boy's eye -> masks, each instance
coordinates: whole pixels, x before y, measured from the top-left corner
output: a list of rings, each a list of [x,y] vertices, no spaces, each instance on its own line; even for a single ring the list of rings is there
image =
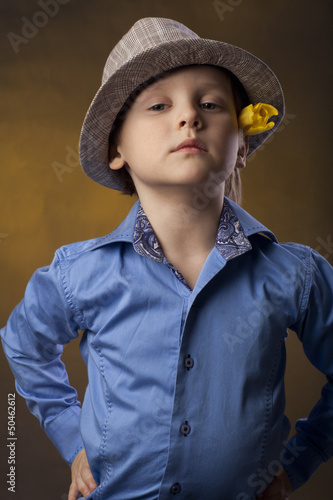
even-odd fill
[[[156,111],[161,111],[165,109],[166,107],[166,105],[161,103],[157,103],[159,104],[156,104],[150,107],[149,110]]]
[[[212,110],[217,108],[218,107],[217,104],[216,104],[212,102],[206,102],[201,104],[202,108],[205,109]]]

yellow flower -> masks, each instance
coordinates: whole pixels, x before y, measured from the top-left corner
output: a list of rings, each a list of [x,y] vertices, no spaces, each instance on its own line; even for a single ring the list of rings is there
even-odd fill
[[[245,135],[250,135],[248,136],[256,135],[269,130],[273,128],[276,123],[267,121],[273,116],[278,115],[277,109],[271,105],[262,103],[259,103],[254,106],[251,104],[244,108],[241,112],[239,116],[239,127],[244,130]]]

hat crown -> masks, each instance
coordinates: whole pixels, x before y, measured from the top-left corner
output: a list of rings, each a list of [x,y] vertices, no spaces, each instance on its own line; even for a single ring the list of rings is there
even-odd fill
[[[144,18],[137,21],[110,53],[104,68],[101,87],[96,94],[85,118],[80,137],[80,158],[82,166],[87,175],[100,184],[120,191],[125,188],[124,181],[119,171],[112,171],[109,166],[109,138],[117,117],[130,95],[134,95],[135,89],[141,89],[143,85],[164,72],[189,65],[212,65],[229,70],[242,83],[251,104],[265,103],[275,107],[279,113],[275,118],[275,127],[260,134],[249,137],[249,155],[259,147],[272,133],[282,121],[284,113],[284,102],[283,93],[278,80],[269,67],[255,56],[240,48],[224,42],[200,38],[198,35],[179,22],[164,18]]]
[[[174,20],[163,18],[143,18],[136,22],[132,27],[122,38],[110,53],[105,65],[102,78],[103,85],[110,77],[113,74],[127,62],[143,52],[168,42],[173,42],[184,39],[199,39],[199,36],[184,25]]]

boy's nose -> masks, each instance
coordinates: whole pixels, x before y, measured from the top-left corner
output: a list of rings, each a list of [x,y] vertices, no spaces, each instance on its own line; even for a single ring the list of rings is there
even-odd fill
[[[197,111],[194,107],[190,106],[185,109],[183,109],[178,118],[178,127],[181,128],[194,128],[196,129],[201,127],[202,126],[201,119]]]
[[[199,126],[199,120],[195,119],[197,120],[182,120],[180,123],[180,128],[187,128],[185,127],[192,128],[198,128]]]

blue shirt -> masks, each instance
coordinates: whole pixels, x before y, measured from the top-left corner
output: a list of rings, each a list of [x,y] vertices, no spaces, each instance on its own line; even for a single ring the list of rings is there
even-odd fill
[[[302,485],[320,464],[331,457],[333,449],[333,391],[332,322],[333,272],[331,266],[315,251],[298,244],[279,244],[273,234],[233,202],[225,200],[215,244],[204,265],[193,290],[189,288],[183,277],[164,257],[151,227],[138,202],[121,225],[108,236],[59,248],[50,266],[39,269],[29,282],[24,299],[13,312],[1,333],[4,349],[16,379],[17,389],[67,462],[71,463],[84,446],[94,476],[100,487],[88,497],[95,500],[163,500],[170,499],[251,500],[266,488],[281,463],[287,472],[293,489]],[[321,396],[308,418],[297,421],[296,436],[287,442],[290,425],[284,413],[285,402],[284,381],[287,328],[296,332],[310,361],[328,377]],[[81,411],[76,392],[69,384],[65,368],[60,359],[62,346],[77,336],[80,329],[84,331],[80,347],[88,370],[89,382]]]

